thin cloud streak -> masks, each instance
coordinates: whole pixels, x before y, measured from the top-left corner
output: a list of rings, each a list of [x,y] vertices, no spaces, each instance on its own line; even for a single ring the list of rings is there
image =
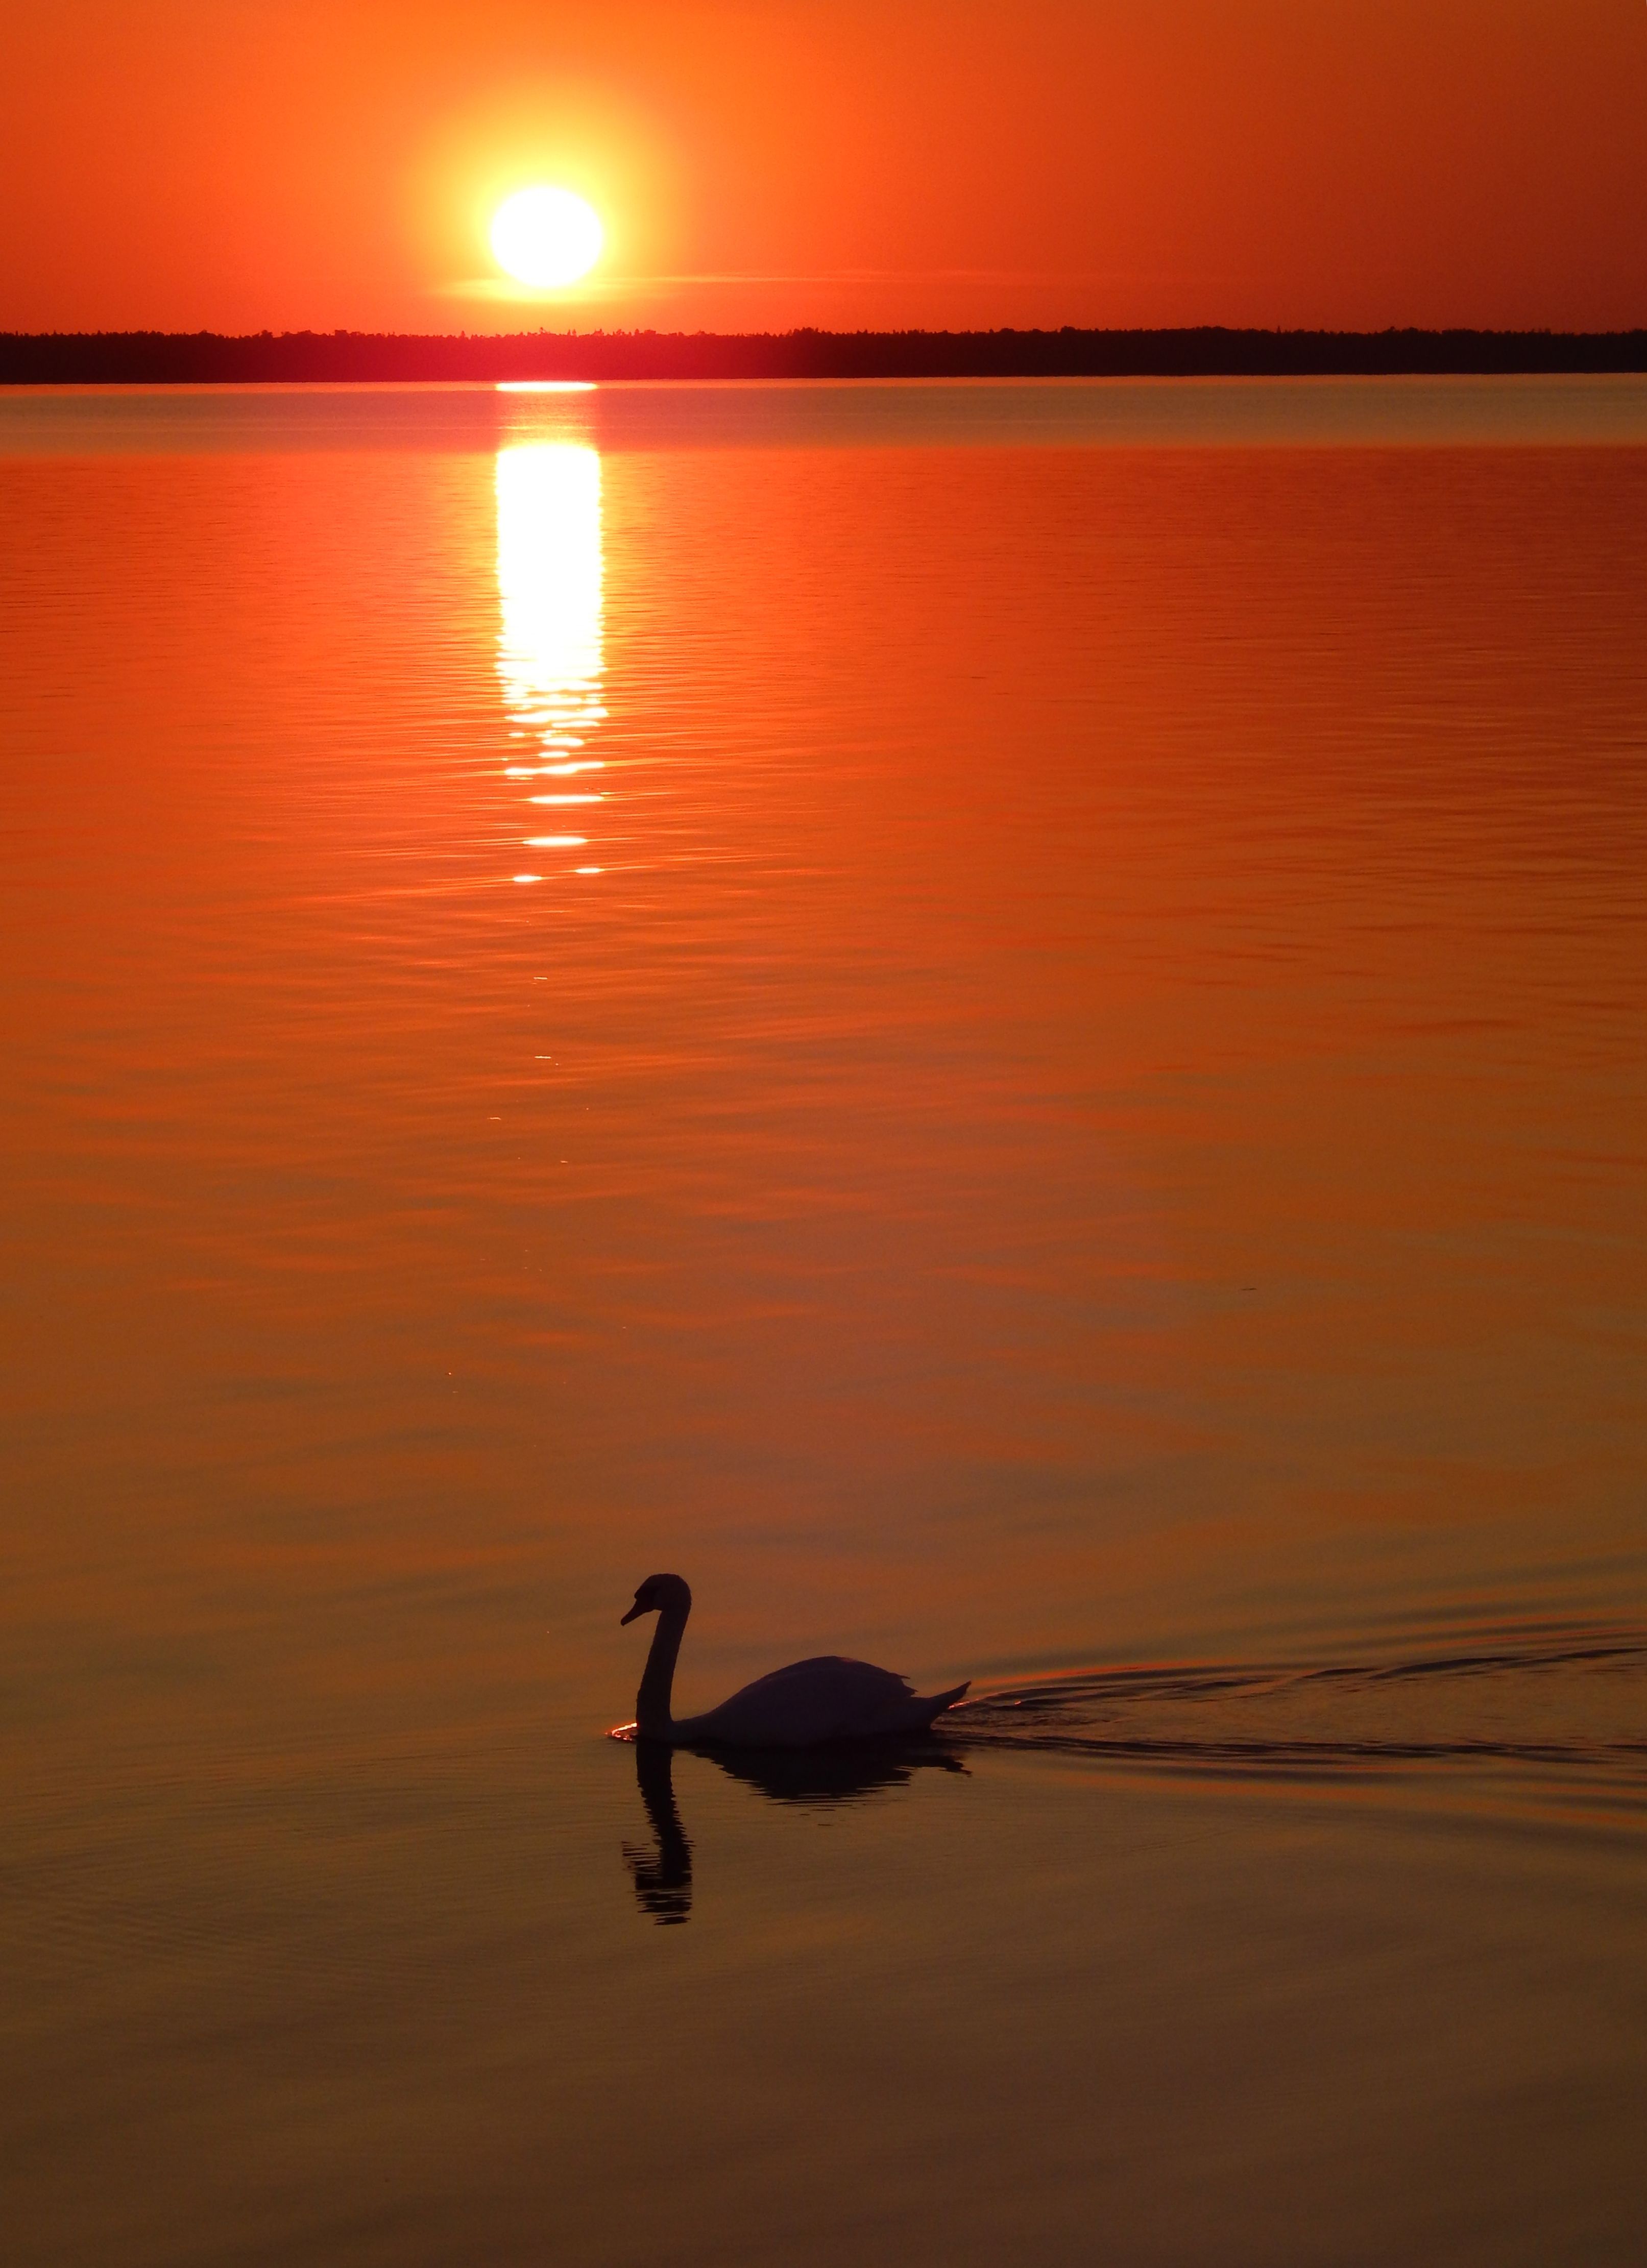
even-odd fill
[[[806,273],[721,272],[615,276],[597,280],[584,279],[575,285],[533,290],[501,278],[460,279],[437,287],[435,296],[468,298],[525,306],[566,306],[585,300],[665,288],[774,286],[839,287],[959,282],[1030,288],[1063,284],[1113,284],[1137,281],[1141,271],[1130,269],[1044,270],[956,268],[907,269],[868,269]]]

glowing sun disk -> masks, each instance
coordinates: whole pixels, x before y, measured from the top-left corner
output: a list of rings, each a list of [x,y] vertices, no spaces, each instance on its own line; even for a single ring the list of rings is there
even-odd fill
[[[602,224],[586,200],[565,189],[535,186],[515,193],[496,210],[489,233],[492,252],[500,267],[518,281],[532,288],[551,288],[574,282],[587,273],[600,255],[603,240]]]

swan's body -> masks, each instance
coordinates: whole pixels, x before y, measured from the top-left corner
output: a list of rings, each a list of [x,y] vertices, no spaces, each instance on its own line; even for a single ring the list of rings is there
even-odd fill
[[[679,1576],[656,1575],[642,1583],[624,1623],[653,1610],[660,1617],[637,1698],[637,1731],[641,1737],[688,1746],[701,1743],[747,1748],[794,1749],[841,1740],[886,1738],[923,1730],[968,1690],[965,1683],[938,1696],[920,1697],[901,1675],[842,1657],[819,1657],[787,1666],[752,1683],[710,1712],[678,1720],[670,1713],[674,1670],[691,1602],[690,1588]]]

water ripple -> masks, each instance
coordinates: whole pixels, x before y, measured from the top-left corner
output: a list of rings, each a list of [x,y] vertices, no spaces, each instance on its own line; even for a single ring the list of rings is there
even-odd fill
[[[990,1692],[949,1713],[945,1732],[970,1747],[1038,1751],[1192,1772],[1334,1779],[1351,1775],[1481,1771],[1537,1789],[1540,1797],[1647,1814],[1647,1637],[1616,1631],[1539,1645],[1505,1643],[1413,1658],[1276,1666],[1211,1664],[1088,1671]]]

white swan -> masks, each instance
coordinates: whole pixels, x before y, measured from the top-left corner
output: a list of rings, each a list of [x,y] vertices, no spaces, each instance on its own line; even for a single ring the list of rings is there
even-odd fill
[[[681,1745],[718,1743],[743,1748],[794,1749],[839,1740],[895,1736],[923,1730],[967,1691],[969,1681],[934,1697],[918,1696],[904,1676],[868,1664],[839,1657],[822,1657],[798,1662],[758,1679],[710,1712],[678,1721],[670,1714],[673,1675],[691,1602],[690,1587],[677,1574],[650,1575],[639,1587],[622,1624],[654,1610],[660,1617],[637,1697],[637,1731],[641,1737]]]

